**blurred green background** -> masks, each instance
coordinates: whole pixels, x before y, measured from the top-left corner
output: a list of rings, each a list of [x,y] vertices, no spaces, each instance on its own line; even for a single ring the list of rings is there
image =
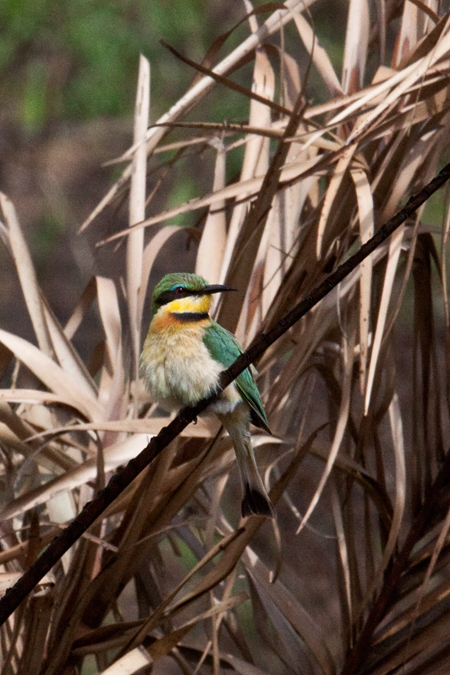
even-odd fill
[[[57,3],[46,0],[3,0],[0,4],[0,22],[1,28],[0,55],[1,88],[3,104],[2,120],[14,118],[24,133],[40,133],[62,120],[77,120],[108,116],[121,117],[129,115],[132,108],[130,104],[134,97],[137,60],[140,51],[152,62],[153,117],[158,117],[187,86],[194,73],[168,53],[158,42],[163,39],[194,60],[200,61],[215,38],[232,28],[245,14],[244,3],[237,0],[218,2],[203,0],[170,0],[166,3],[155,0],[67,0]],[[346,0],[324,0],[313,5],[310,16],[320,28],[320,38],[326,46],[344,44],[339,38],[345,28]],[[228,50],[237,44],[249,27],[245,24],[232,34],[226,44]],[[223,100],[216,112],[223,114]],[[268,13],[257,18],[261,24]],[[264,2],[257,2],[254,7],[264,7]],[[337,47],[336,60],[341,56]]]
[[[177,44],[178,49],[189,52],[192,58],[201,58],[208,45],[208,37],[224,24],[226,3],[214,3],[214,14],[210,15],[212,5],[201,0],[191,0],[187,3],[132,0],[103,2],[99,0],[74,0],[58,3],[47,0],[4,0],[0,5],[0,21],[3,28],[0,45],[0,69],[2,77],[2,99],[8,101],[7,114],[15,117],[24,132],[37,133],[54,123],[64,119],[77,120],[103,116],[129,116],[134,93],[137,58],[141,51],[151,60],[156,97],[154,101],[156,116],[163,111],[174,94],[184,88],[192,75],[159,45],[160,37]],[[238,9],[237,3],[231,3],[233,9]]]

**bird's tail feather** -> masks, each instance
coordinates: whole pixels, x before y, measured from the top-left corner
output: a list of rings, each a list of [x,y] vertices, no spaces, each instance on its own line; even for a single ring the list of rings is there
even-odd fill
[[[271,518],[274,518],[274,509],[265,489],[263,493],[260,489],[251,488],[249,484],[246,484],[245,489],[245,495],[241,505],[242,516],[245,517],[252,515],[258,515]]]
[[[243,425],[232,425],[224,423],[224,425],[232,439],[235,449],[239,473],[244,493],[241,509],[243,518],[254,514],[266,517],[274,517],[274,509],[259,473],[257,467],[249,430]]]

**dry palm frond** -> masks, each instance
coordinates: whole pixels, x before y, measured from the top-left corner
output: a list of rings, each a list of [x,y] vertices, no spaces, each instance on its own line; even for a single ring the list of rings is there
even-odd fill
[[[102,515],[1,631],[2,672],[57,674],[72,666],[80,673],[87,656],[95,656],[98,672],[136,672],[146,664],[157,674],[170,657],[175,672],[304,673],[321,674],[443,673],[449,661],[446,637],[450,623],[449,492],[448,278],[448,197],[443,223],[430,223],[423,209],[264,354],[258,365],[258,381],[275,436],[255,436],[259,464],[265,467],[278,517],[276,525],[253,518],[239,522],[231,444],[208,419],[186,429]],[[198,214],[196,272],[241,289],[214,308],[219,321],[234,331],[244,347],[296,304],[402,207],[405,200],[433,177],[444,160],[450,124],[450,10],[435,1],[405,3],[401,16],[395,3],[379,3],[376,17],[369,2],[350,2],[341,76],[310,22],[315,1],[289,1],[249,15],[250,36],[215,66],[211,63],[226,37],[213,48],[193,85],[155,125],[148,127],[149,67],[141,58],[133,146],[121,158],[127,168],[83,226],[89,227],[118,194],[129,187],[129,228],[110,237],[127,241],[124,317],[120,285],[101,276],[91,279],[65,327],[61,326],[45,299],[12,204],[2,195],[3,225],[0,232],[14,262],[37,344],[0,329],[1,364],[18,363],[12,382],[0,392],[0,446],[4,459],[0,565],[5,584],[29,567],[49,541],[102,488],[110,472],[136,454],[164,423],[146,396],[136,371],[148,282],[163,249],[171,249],[179,271],[187,267],[172,237],[182,228],[166,223],[176,215]],[[193,198],[158,210],[152,197],[182,165],[187,148],[200,146],[210,185]],[[248,115],[243,124],[194,119],[197,107],[215,87],[228,97],[236,71],[252,62],[239,95],[248,96]],[[96,302],[104,338],[86,367],[71,340]],[[311,79],[320,78],[328,97],[314,106],[308,102]],[[232,156],[241,147],[239,175],[226,179]],[[178,153],[167,162],[163,153],[175,149]]]

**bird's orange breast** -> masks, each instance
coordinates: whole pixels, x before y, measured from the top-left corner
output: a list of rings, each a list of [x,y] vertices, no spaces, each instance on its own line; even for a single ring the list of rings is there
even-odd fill
[[[203,332],[210,322],[209,317],[200,321],[184,322],[178,320],[169,312],[160,310],[152,321],[143,348],[141,359],[141,372],[145,380],[147,388],[154,399],[169,409],[175,409],[185,405],[191,405],[207,394],[216,383],[221,367],[210,355],[203,342]]]

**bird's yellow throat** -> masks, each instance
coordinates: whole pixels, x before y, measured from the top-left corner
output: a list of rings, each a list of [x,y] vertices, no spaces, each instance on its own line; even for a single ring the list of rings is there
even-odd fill
[[[209,313],[212,301],[212,295],[206,295],[194,296],[190,296],[174,300],[171,302],[166,304],[162,309],[166,309],[169,313],[182,313],[186,312],[191,313]]]
[[[208,314],[212,303],[212,297],[208,295],[192,296],[176,299],[162,306],[154,317],[150,327],[152,331],[160,331],[168,329],[181,329],[186,328],[186,323],[191,323],[193,324],[209,320]],[[185,321],[183,314],[188,318],[188,322]]]

